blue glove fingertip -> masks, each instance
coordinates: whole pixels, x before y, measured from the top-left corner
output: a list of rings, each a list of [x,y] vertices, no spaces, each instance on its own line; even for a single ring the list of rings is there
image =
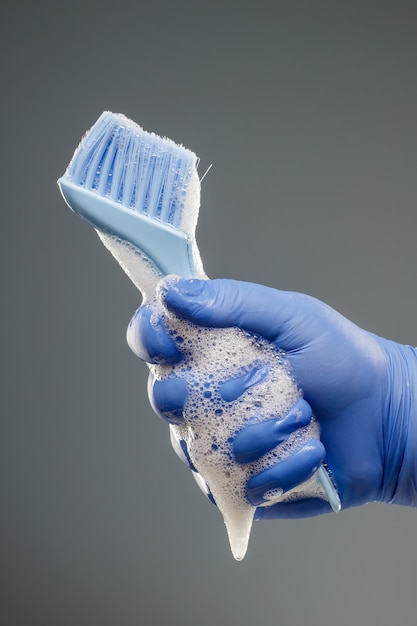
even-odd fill
[[[161,285],[161,290],[165,297],[169,300],[175,297],[185,299],[191,298],[192,299],[204,297],[208,281],[204,279],[186,279],[180,278],[173,280],[172,277],[168,277],[164,284]]]
[[[279,493],[283,494],[309,479],[319,467],[323,461],[325,456],[325,450],[323,445],[319,440],[313,439],[297,450],[290,457],[279,462],[275,465],[261,472],[250,479],[247,484],[247,496],[250,502],[255,506],[259,506],[268,502],[268,498],[265,498],[265,494],[272,493]]]
[[[191,320],[201,324],[210,324],[211,316],[211,306],[216,297],[216,291],[213,285],[213,281],[196,279],[179,279],[174,282],[171,280],[167,281],[161,288],[162,296],[167,309],[174,313],[179,317]]]
[[[171,364],[179,362],[182,356],[178,349],[174,340],[165,327],[161,319],[155,317],[152,306],[146,305],[139,308],[129,324],[127,331],[127,342],[131,350],[142,360],[152,364]]]
[[[188,394],[186,381],[174,375],[162,380],[156,380],[151,373],[148,380],[148,395],[152,408],[157,415],[169,423],[176,424],[181,424],[184,422],[183,417],[183,410]]]
[[[247,463],[255,461],[284,441],[297,429],[308,425],[312,416],[312,411],[310,406],[304,399],[299,398],[295,404],[283,418],[279,419],[274,418],[248,425],[237,434],[233,443],[233,449],[235,460],[239,463]]]

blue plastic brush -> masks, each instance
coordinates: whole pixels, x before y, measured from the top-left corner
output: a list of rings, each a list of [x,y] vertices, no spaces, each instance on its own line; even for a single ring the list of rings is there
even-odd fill
[[[147,132],[122,115],[105,112],[81,141],[64,175],[58,182],[65,200],[73,211],[93,225],[102,240],[141,292],[145,301],[152,301],[158,308],[158,284],[163,277],[172,274],[187,278],[206,278],[195,238],[200,200],[200,182],[197,172],[198,159],[194,153],[168,139]],[[186,441],[192,462],[208,485],[224,518],[234,556],[240,560],[245,555],[255,508],[244,497],[244,486],[251,470],[257,472],[273,458],[242,466],[230,462],[230,446],[226,441],[244,423],[252,403],[259,415],[259,404],[271,395],[271,389],[285,388],[287,406],[265,406],[265,417],[283,415],[300,394],[280,355],[272,352],[267,345],[237,329],[198,329],[161,311],[167,324],[180,333],[187,334],[193,361],[193,375],[219,382],[222,368],[218,356],[225,350],[236,355],[236,370],[229,364],[229,375],[238,375],[243,369],[262,368],[269,373],[251,391],[250,397],[226,402],[217,395],[216,383],[211,383],[213,392],[210,403],[193,392],[184,410],[185,426],[170,426],[177,438]],[[271,494],[271,502],[315,494],[327,499],[335,512],[341,509],[338,493],[323,466],[313,478],[288,494]],[[187,378],[190,369],[186,357],[184,366],[150,366],[156,378],[165,378],[174,372]],[[195,406],[206,416],[203,420],[195,420]],[[318,424],[314,420],[310,434],[318,436]],[[224,479],[225,463],[230,482]],[[248,362],[242,363],[242,355],[247,355]],[[217,441],[214,455],[213,436]],[[219,437],[225,440],[218,446]]]

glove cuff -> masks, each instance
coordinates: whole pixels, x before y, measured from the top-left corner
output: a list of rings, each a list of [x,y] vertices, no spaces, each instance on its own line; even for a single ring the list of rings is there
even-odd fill
[[[388,388],[386,418],[384,422],[384,473],[382,486],[381,501],[408,506],[417,507],[417,352],[415,348],[391,342],[386,342],[385,347],[389,372],[390,389]]]

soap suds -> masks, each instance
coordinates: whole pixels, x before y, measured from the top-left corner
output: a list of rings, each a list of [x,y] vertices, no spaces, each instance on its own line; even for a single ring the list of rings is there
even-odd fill
[[[161,381],[174,373],[187,382],[188,398],[183,412],[185,424],[171,426],[178,438],[185,441],[191,461],[206,482],[224,518],[233,555],[239,561],[245,556],[255,509],[246,497],[246,482],[253,476],[291,455],[294,449],[312,438],[318,438],[320,432],[314,419],[309,426],[298,429],[284,442],[255,462],[244,464],[235,463],[233,453],[233,440],[241,428],[250,423],[285,416],[300,396],[300,392],[294,380],[284,355],[268,342],[235,328],[218,329],[197,327],[168,314],[161,304],[155,302],[155,319],[162,317],[183,356],[182,362],[173,366],[151,366],[155,378]],[[280,489],[268,493],[265,507],[280,501],[296,499],[306,495],[325,498],[325,491],[314,476],[310,481],[284,495]],[[240,377],[255,369],[268,373],[264,377],[253,376],[254,384],[246,388],[241,396],[231,401],[226,401],[221,393],[222,385],[230,379]]]

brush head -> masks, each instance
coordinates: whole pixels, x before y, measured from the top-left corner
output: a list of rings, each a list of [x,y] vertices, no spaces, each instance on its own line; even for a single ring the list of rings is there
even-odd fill
[[[125,207],[188,233],[193,233],[197,222],[199,202],[195,201],[199,191],[199,181],[196,172],[198,161],[197,156],[191,151],[169,139],[145,131],[137,124],[122,114],[115,114],[107,111],[103,113],[91,129],[86,133],[76,151],[63,177],[78,186],[104,197]],[[197,208],[190,212],[190,195]]]
[[[95,227],[103,242],[143,294],[152,290],[156,280],[141,280],[150,266],[156,278],[169,274],[176,274],[185,278],[205,276],[195,237],[200,201],[200,182],[197,172],[198,159],[194,153],[171,140],[146,131],[123,115],[105,111],[82,139],[64,175],[58,182],[65,200],[72,210]]]

